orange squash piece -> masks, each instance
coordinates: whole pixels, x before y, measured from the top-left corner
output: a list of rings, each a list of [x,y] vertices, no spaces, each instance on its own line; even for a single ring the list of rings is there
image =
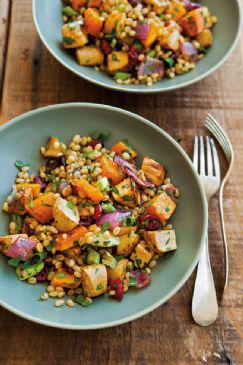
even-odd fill
[[[89,183],[87,180],[83,179],[74,179],[71,183],[74,189],[74,193],[75,192],[82,198],[86,197],[87,198],[93,201],[94,203],[98,203],[104,199],[104,196],[100,190]]]
[[[39,195],[41,191],[41,187],[40,184],[24,183],[20,183],[22,184],[17,184],[16,186],[17,192],[21,191],[23,189],[27,188],[31,189],[33,196],[33,198],[37,198]]]
[[[85,28],[88,34],[93,35],[91,36],[98,37],[100,34],[101,30],[103,26],[103,19],[102,21],[97,10],[92,8],[89,8],[85,10],[84,15],[84,20]]]
[[[58,269],[54,274],[51,280],[50,285],[55,286],[53,287],[71,288],[69,289],[76,288],[81,285],[81,280],[77,278],[72,274],[68,273],[68,272],[61,268],[62,269]]]
[[[26,187],[20,192],[19,190],[20,195],[18,199],[15,202],[13,207],[11,207],[9,211],[20,215],[24,215],[26,212],[26,204],[33,199],[33,194],[31,189]]]
[[[145,214],[151,214],[151,215],[156,217],[162,222],[170,218],[176,208],[176,204],[166,192],[164,192],[160,194],[155,196],[148,204],[146,209]]]
[[[151,22],[147,38],[143,40],[141,40],[141,42],[145,48],[149,48],[152,44],[157,39],[158,33],[158,29],[155,23],[153,22]]]
[[[77,11],[82,7],[84,7],[86,3],[86,0],[70,0],[70,2],[74,10]]]
[[[113,51],[112,53],[108,55],[107,60],[107,66],[108,72],[112,73],[125,68],[129,64],[129,60],[128,53],[124,51]]]
[[[137,157],[137,153],[126,141],[122,140],[118,142],[111,148],[111,151],[113,151],[119,154],[122,154],[124,152],[128,152],[130,156],[131,159],[133,159]]]
[[[130,234],[131,232],[135,232],[137,230],[137,226],[123,226],[125,227],[120,227],[120,231],[118,235],[118,236],[122,236]]]
[[[93,7],[100,8],[101,4],[102,4],[102,0],[89,0],[88,5],[89,3],[89,7]]]
[[[55,243],[54,244],[56,250],[61,251],[67,250],[73,247],[76,241],[78,241],[80,237],[84,236],[87,232],[87,230],[85,227],[81,226],[79,227],[73,229],[73,230],[66,234],[57,234]]]
[[[203,11],[199,8],[191,11],[181,19],[181,26],[183,27],[184,31],[188,36],[193,37],[200,33],[204,30],[205,26],[205,23]]]
[[[99,158],[99,160],[102,170],[102,175],[106,177],[112,181],[112,183],[116,185],[117,184],[122,181],[125,177],[125,174],[121,168],[112,160],[107,157],[103,156]]]
[[[42,224],[47,223],[52,219],[53,219],[53,208],[56,198],[54,194],[52,193],[47,193],[34,200],[29,200],[25,207],[29,214]]]
[[[186,14],[186,10],[182,3],[177,2],[179,1],[173,1],[175,2],[171,2],[166,12],[167,13],[171,14],[174,21],[178,21],[180,19]]]

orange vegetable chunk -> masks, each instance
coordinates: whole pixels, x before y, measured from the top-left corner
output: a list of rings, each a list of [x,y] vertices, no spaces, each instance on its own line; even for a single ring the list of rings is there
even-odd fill
[[[54,286],[55,287],[70,288],[70,289],[79,287],[81,283],[81,280],[77,278],[72,274],[68,273],[66,270],[61,268],[62,269],[58,269],[54,274],[51,280],[50,285]]]
[[[166,192],[164,192],[160,194],[155,196],[148,204],[145,213],[150,214],[156,217],[162,222],[170,218],[176,208],[176,204]]]
[[[102,21],[97,10],[92,8],[89,8],[85,10],[84,15],[84,22],[87,33],[95,37],[99,36],[102,28],[103,26],[103,19]]]
[[[74,179],[71,183],[73,187],[75,192],[82,198],[86,197],[87,198],[91,200],[95,203],[98,203],[104,199],[104,196],[100,190],[89,183],[87,180],[83,179]]]
[[[85,227],[81,226],[74,228],[73,230],[66,234],[57,234],[55,243],[54,244],[55,248],[59,251],[63,251],[69,249],[73,247],[75,243],[75,241],[77,241],[83,236],[87,233],[87,229]]]
[[[117,184],[122,181],[125,177],[125,174],[121,168],[112,160],[107,157],[103,156],[99,158],[99,160],[102,170],[102,175],[106,177],[111,180],[113,184]]]
[[[52,219],[53,219],[53,208],[56,198],[54,194],[52,193],[47,193],[34,200],[29,200],[25,207],[29,214],[42,224],[47,223]]]
[[[205,26],[205,21],[203,12],[201,8],[190,11],[181,20],[181,25],[183,28],[185,33],[189,36],[193,37],[200,33],[204,30]]]

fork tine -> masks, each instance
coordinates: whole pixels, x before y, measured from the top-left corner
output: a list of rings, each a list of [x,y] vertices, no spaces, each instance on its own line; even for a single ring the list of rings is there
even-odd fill
[[[222,148],[228,160],[230,160],[231,156],[231,152],[229,146],[227,144],[226,140],[224,138],[217,129],[214,125],[210,125],[206,124],[205,125],[215,137],[218,141]]]
[[[207,157],[207,175],[209,176],[213,176],[213,161],[211,149],[210,141],[208,136],[206,136],[206,141]]]
[[[222,147],[226,155],[228,161],[230,161],[233,156],[234,152],[233,153],[233,148],[230,142],[223,129],[222,128],[211,114],[208,114],[206,118],[205,126],[207,127],[216,138]]]
[[[220,179],[220,167],[218,155],[213,139],[211,137],[210,141],[212,148],[213,155],[214,165],[215,174],[216,178]]]
[[[198,138],[199,137],[195,136],[194,141],[194,147],[193,160],[193,164],[196,171],[198,171]]]
[[[208,115],[206,119],[206,121],[205,126],[215,135],[222,146],[222,149],[223,147],[225,153],[227,153],[227,156],[231,151],[232,147],[229,141],[224,132],[218,124],[216,124],[215,120],[210,117],[212,116]]]
[[[201,175],[205,175],[205,160],[204,143],[203,136],[200,136],[200,173]]]

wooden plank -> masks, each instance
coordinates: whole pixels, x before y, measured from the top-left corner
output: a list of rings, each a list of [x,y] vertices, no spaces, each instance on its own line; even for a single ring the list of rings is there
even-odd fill
[[[242,230],[243,216],[241,204],[243,196],[242,147],[243,133],[243,106],[242,102],[243,88],[243,73],[237,71],[243,68],[243,44],[242,40],[228,62],[212,76],[188,88],[171,93],[155,95],[153,97],[121,94],[97,87],[80,79],[58,64],[44,48],[39,40],[34,28],[31,15],[31,0],[13,1],[12,17],[3,96],[3,103],[1,119],[2,123],[19,114],[34,108],[50,104],[72,101],[88,101],[113,105],[136,112],[158,124],[178,140],[184,149],[191,155],[194,133],[204,133],[203,121],[207,112],[213,113],[220,121],[229,134],[236,151],[235,167],[225,192],[225,216],[229,241],[230,277],[228,292],[220,303],[220,316],[216,323],[208,328],[200,328],[193,323],[190,311],[194,280],[194,274],[183,288],[167,303],[150,314],[129,324],[105,330],[76,332],[59,330],[42,327],[19,318],[0,308],[0,363],[6,365],[25,365],[40,364],[46,361],[51,364],[97,364],[118,365],[204,364],[205,358],[209,364],[243,364],[243,297],[242,293],[243,261]],[[223,271],[223,252],[219,221],[217,199],[213,199],[210,205],[209,235],[212,265],[219,298],[222,287]]]
[[[3,76],[5,65],[5,60],[7,44],[8,35],[8,31],[11,2],[8,0],[1,0],[0,5],[0,95],[1,93],[3,80]]]

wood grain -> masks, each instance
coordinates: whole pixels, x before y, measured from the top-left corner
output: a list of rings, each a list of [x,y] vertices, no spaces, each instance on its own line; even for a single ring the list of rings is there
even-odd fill
[[[171,93],[148,96],[126,95],[96,87],[72,74],[55,61],[41,44],[33,26],[31,12],[31,0],[15,0],[13,4],[2,100],[1,124],[19,114],[40,106],[71,101],[87,101],[114,105],[137,113],[151,120],[163,128],[179,141],[183,148],[191,155],[194,133],[205,133],[203,121],[207,112],[211,112],[222,124],[228,133],[236,151],[236,160],[234,169],[225,193],[225,217],[229,241],[230,271],[230,278],[228,290],[222,301],[221,296],[223,273],[223,251],[218,212],[218,203],[216,197],[210,205],[209,235],[212,265],[221,308],[217,322],[209,328],[200,328],[193,323],[190,310],[194,279],[194,275],[174,297],[161,307],[146,316],[131,323],[114,328],[102,330],[77,332],[46,328],[19,318],[3,309],[0,309],[0,364],[9,365],[40,365],[44,362],[55,365],[97,364],[116,365],[205,364],[204,359],[209,364],[243,364],[243,246],[241,241],[243,236],[243,215],[241,206],[243,197],[243,171],[242,167],[243,141],[243,44],[242,40],[228,62],[218,71],[208,78],[188,88]]]
[[[3,77],[5,66],[6,53],[8,40],[8,34],[11,10],[11,2],[8,0],[1,0],[0,5],[0,94],[2,90],[3,78]]]

